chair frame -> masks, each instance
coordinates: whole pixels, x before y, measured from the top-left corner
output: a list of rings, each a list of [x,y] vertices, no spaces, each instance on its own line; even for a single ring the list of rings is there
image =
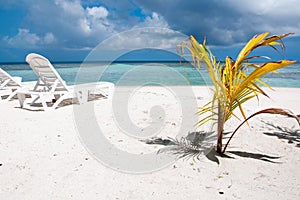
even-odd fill
[[[12,76],[2,69],[0,67],[0,101],[7,101],[5,102],[12,100],[15,95],[16,97],[17,92],[25,88],[31,88],[35,86],[36,82],[37,81],[25,82],[20,82],[22,81],[22,77],[16,76]],[[9,96],[5,99],[3,99],[4,96]]]
[[[108,98],[112,98],[112,96],[114,89],[114,84],[109,82],[101,82],[81,84],[72,86],[67,86],[65,82],[58,73],[48,59],[38,54],[32,53],[27,55],[26,61],[30,66],[38,77],[38,80],[35,86],[32,90],[25,89],[23,90],[17,91],[19,102],[21,107],[32,110],[41,109],[45,111],[51,110],[55,110],[62,101],[72,98],[76,98],[80,104],[87,103],[89,95],[99,93]],[[42,109],[33,105],[38,102],[42,104]],[[30,103],[26,95],[31,95]],[[104,93],[105,89],[109,92]],[[48,106],[49,101],[52,105]]]

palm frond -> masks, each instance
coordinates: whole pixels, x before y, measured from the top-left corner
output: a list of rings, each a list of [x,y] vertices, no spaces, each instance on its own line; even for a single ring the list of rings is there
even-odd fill
[[[270,60],[270,58],[256,55],[252,56],[250,54],[257,48],[264,46],[270,47],[279,52],[280,48],[283,52],[285,49],[282,39],[292,34],[291,33],[267,37],[270,32],[266,32],[255,36],[251,39],[249,41],[239,53],[236,60],[233,60],[230,56],[226,57],[225,64],[223,65],[219,62],[206,45],[206,40],[204,40],[203,44],[199,44],[196,39],[192,36],[189,37],[189,42],[183,42],[181,45],[186,47],[190,52],[193,58],[195,67],[200,68],[200,60],[205,63],[210,77],[214,87],[214,96],[212,101],[200,108],[197,114],[203,116],[196,125],[201,126],[210,121],[218,118],[218,131],[223,131],[224,123],[232,116],[238,117],[233,112],[238,108],[244,119],[246,119],[246,114],[244,111],[242,104],[259,95],[269,96],[261,88],[261,86],[271,87],[260,79],[268,73],[275,72],[279,69],[297,62],[292,60],[283,60],[275,62],[269,61],[260,65],[258,64],[249,63],[252,59],[265,57]],[[222,140],[218,137],[218,148],[223,146],[219,144]],[[254,69],[248,72],[248,67],[252,67]],[[223,133],[218,133],[219,136],[223,137]],[[218,111],[216,112],[216,107]]]

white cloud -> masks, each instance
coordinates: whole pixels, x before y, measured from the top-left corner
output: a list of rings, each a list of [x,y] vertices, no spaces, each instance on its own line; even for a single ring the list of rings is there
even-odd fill
[[[78,21],[80,29],[87,35],[89,35],[91,32],[92,31],[88,20],[85,18],[81,19],[78,20]]]
[[[152,12],[151,15],[146,17],[144,21],[134,26],[137,27],[156,27],[165,28],[169,28],[169,26],[166,20],[159,14],[155,12]]]
[[[106,8],[102,7],[95,7],[89,8],[90,7],[86,8],[87,12],[87,14],[97,19],[103,19],[107,17],[108,16],[108,12]]]
[[[84,10],[81,4],[80,0],[75,0],[71,1],[65,0],[55,0],[55,4],[59,6],[63,9],[63,11],[69,15],[76,16],[81,16],[84,12]]]
[[[113,24],[109,22],[107,18],[109,14],[108,10],[105,7],[101,6],[88,7],[84,8],[81,1],[77,0],[72,1],[64,0],[56,0],[55,2],[58,8],[62,10],[60,15],[64,15],[63,16],[65,23],[61,23],[61,19],[56,19],[61,25],[65,25],[69,28],[71,33],[76,39],[75,43],[81,43],[88,40],[92,41],[94,38],[95,44],[105,37],[108,34],[113,32]],[[65,38],[68,35],[64,35]],[[88,39],[85,38],[88,37]],[[83,45],[84,46],[87,44]]]
[[[90,34],[92,30],[91,31],[90,23],[86,17],[86,11],[82,6],[80,1],[78,0],[69,1],[67,0],[55,0],[55,3],[57,7],[61,10],[62,19],[64,20],[66,25],[69,25],[66,27],[69,27],[73,34],[79,33],[79,36],[81,33],[84,37]],[[65,23],[61,22],[59,22],[63,24]]]
[[[54,42],[55,41],[55,37],[54,37],[53,33],[46,33],[43,39],[45,43],[46,44],[50,44]]]
[[[188,38],[188,36],[170,29],[165,28],[151,27],[146,27],[144,28],[135,28],[128,31],[122,32],[111,37],[101,43],[98,47],[104,50],[126,50],[141,49],[148,48],[161,49],[175,51],[177,45]]]
[[[9,36],[5,37],[5,41],[11,45],[18,45],[17,39],[25,48],[27,43],[31,47],[36,46],[38,42],[42,42],[42,44],[55,44],[64,48],[65,49],[80,49],[93,48],[100,42],[116,33],[136,27],[168,27],[168,24],[164,18],[156,12],[146,13],[147,17],[138,16],[134,17],[129,16],[129,6],[133,4],[125,3],[111,2],[100,5],[91,6],[88,4],[83,5],[82,0],[52,0],[40,1],[29,0],[24,1],[27,15],[24,22],[26,30],[25,28],[15,36]],[[111,9],[113,13],[111,13],[104,5],[108,3],[112,7],[117,9],[118,11]],[[141,43],[136,36],[131,43],[138,45]],[[28,41],[24,40],[18,38],[27,38]],[[155,43],[152,39],[147,42]],[[35,29],[35,33],[31,31]]]
[[[103,32],[108,32],[110,33],[114,32],[114,26],[107,18],[109,14],[108,10],[104,7],[99,6],[101,7],[94,6],[96,7],[88,7],[85,9],[85,13],[86,19],[88,22],[89,26],[91,29],[91,33],[96,34],[103,34]]]
[[[12,37],[5,36],[3,39],[4,42],[8,45],[12,47],[19,48],[33,48],[42,47],[42,45],[47,45],[51,44],[55,42],[55,38],[53,34],[51,33],[46,33],[45,36],[38,36],[38,35],[34,33],[29,33],[31,32],[27,29],[19,29],[17,35],[16,35]]]

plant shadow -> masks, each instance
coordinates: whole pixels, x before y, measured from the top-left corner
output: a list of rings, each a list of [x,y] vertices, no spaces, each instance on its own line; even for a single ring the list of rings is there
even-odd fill
[[[286,127],[282,127],[272,124],[273,123],[263,122],[266,124],[276,129],[278,131],[270,132],[264,132],[265,135],[269,136],[273,136],[277,137],[277,138],[282,140],[286,140],[288,143],[293,144],[297,143],[296,146],[296,147],[300,147],[300,129],[290,128]]]
[[[217,153],[214,147],[205,144],[207,141],[209,144],[216,139],[212,132],[205,132],[199,131],[201,132],[194,132],[190,133],[185,137],[179,139],[165,138],[167,139],[159,138],[154,138],[143,140],[146,144],[155,145],[162,145],[163,147],[157,151],[160,153],[169,153],[176,156],[179,159],[188,159],[192,158],[194,161],[199,160],[201,156],[205,156],[209,160],[219,165],[220,163],[219,159],[220,157],[224,158],[235,159],[235,156],[254,159],[266,162],[275,163],[281,163],[274,161],[281,157],[267,155],[265,154],[248,152],[240,151],[227,151],[229,154],[221,154]]]
[[[216,156],[213,152],[213,144],[216,139],[216,135],[212,132],[199,131],[197,132],[191,132],[186,136],[178,139],[176,138],[165,138],[167,139],[159,138],[152,138],[142,141],[150,145],[154,144],[164,146],[158,150],[158,153],[166,153],[170,154],[175,155],[177,159],[188,159],[192,158],[195,161],[200,159],[200,157],[205,156],[210,160],[219,164],[219,161]]]
[[[281,158],[277,156],[272,156],[264,154],[259,153],[255,153],[243,151],[227,151],[227,153],[221,154],[217,153],[215,149],[212,149],[206,156],[206,158],[215,163],[219,164],[220,162],[218,158],[219,157],[223,158],[236,159],[236,156],[247,158],[255,159],[258,160],[271,163],[280,163],[282,162],[277,162],[274,160]],[[234,154],[232,155],[229,154]]]
[[[276,156],[272,156],[264,154],[259,153],[255,153],[242,151],[228,151],[228,153],[233,154],[240,157],[249,158],[263,161],[273,163],[281,163],[279,162],[274,161],[275,159],[279,159],[281,157]]]

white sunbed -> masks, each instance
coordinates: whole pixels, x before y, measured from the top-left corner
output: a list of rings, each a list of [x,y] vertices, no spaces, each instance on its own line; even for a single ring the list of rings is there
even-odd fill
[[[57,72],[48,59],[40,55],[33,53],[27,55],[26,61],[30,66],[38,77],[37,85],[31,90],[26,89],[18,91],[17,92],[18,97],[21,107],[32,110],[39,110],[41,109],[45,111],[50,110],[56,109],[59,104],[64,100],[69,99],[76,98],[80,104],[87,102],[90,95],[95,95],[99,94],[111,99],[114,89],[114,84],[109,82],[101,82],[89,83],[71,86],[67,86],[65,82]],[[43,107],[38,107],[36,103],[40,103]],[[26,98],[26,95],[30,95],[32,98]]]
[[[16,95],[19,90],[26,88],[33,88],[36,83],[36,81],[28,82],[20,82],[22,81],[22,77],[15,76],[13,77],[7,73],[7,72],[0,68],[0,101],[4,101],[2,100],[8,101],[12,99]],[[8,96],[6,99],[2,99],[6,96]]]

